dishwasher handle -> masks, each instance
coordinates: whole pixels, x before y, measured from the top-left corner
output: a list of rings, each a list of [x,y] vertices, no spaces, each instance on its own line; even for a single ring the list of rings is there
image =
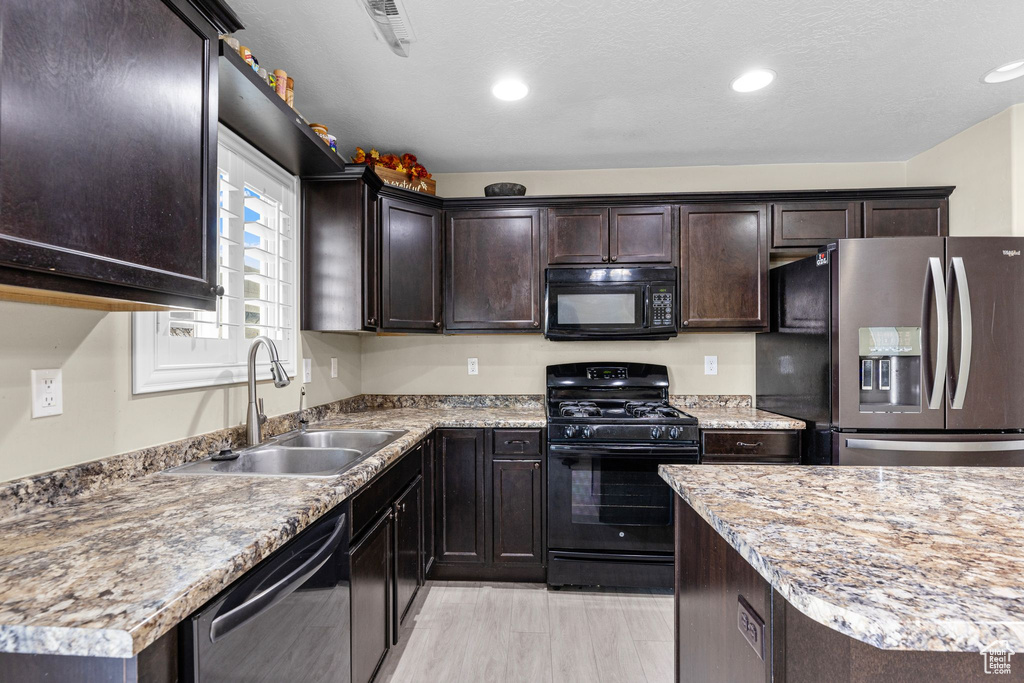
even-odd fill
[[[337,549],[344,537],[346,517],[343,513],[338,519],[330,536],[318,550],[308,559],[282,579],[245,602],[213,620],[210,627],[210,641],[215,642],[237,628],[269,609],[288,596],[320,569]]]

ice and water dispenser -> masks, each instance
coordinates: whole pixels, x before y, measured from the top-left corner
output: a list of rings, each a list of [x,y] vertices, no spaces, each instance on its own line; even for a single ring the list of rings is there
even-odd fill
[[[860,412],[895,413],[921,412],[921,327],[866,327],[859,329],[860,383]]]

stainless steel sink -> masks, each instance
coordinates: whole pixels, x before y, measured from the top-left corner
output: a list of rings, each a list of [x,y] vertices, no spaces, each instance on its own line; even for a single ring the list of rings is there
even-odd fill
[[[244,450],[234,460],[215,460],[208,458],[167,470],[166,474],[208,474],[331,477],[336,476],[395,441],[408,432],[396,430],[319,430],[307,432],[293,432],[282,435],[259,446]]]
[[[395,440],[395,432],[384,430],[310,430],[312,431],[294,433],[290,436],[285,435],[276,440],[279,445],[291,448],[303,447],[314,448],[350,448],[365,452],[371,449],[379,448],[384,444],[389,443]]]

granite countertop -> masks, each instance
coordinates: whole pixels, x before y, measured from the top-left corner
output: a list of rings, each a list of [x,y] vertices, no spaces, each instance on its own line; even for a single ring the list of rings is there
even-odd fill
[[[661,466],[661,477],[791,604],[813,620],[876,647],[888,649],[947,651],[978,651],[999,639],[1016,652],[1024,651],[1024,471],[1020,468],[875,468],[869,467],[681,466]]]
[[[786,417],[751,407],[716,406],[714,407],[680,407],[687,413],[697,418],[701,429],[732,429],[755,430],[803,430],[806,426],[805,422],[792,418]]]
[[[319,428],[372,428],[409,430],[406,435],[335,479],[259,476],[150,475],[0,521],[0,652],[100,656],[125,658],[134,656],[323,514],[348,497],[437,427],[545,427],[544,409],[508,407],[447,407],[443,408],[403,408],[340,414],[311,426]]]

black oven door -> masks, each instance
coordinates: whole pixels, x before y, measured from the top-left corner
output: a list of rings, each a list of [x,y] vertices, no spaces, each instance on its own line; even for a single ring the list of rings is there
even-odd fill
[[[618,283],[596,282],[563,284],[549,283],[547,294],[546,336],[550,339],[560,339],[573,340],[593,338],[627,338],[646,335],[647,285],[643,283]]]
[[[552,550],[635,551],[646,553],[671,553],[673,549],[673,492],[656,472],[660,464],[694,464],[698,462],[698,447],[651,447],[550,444],[548,450],[548,545]]]

